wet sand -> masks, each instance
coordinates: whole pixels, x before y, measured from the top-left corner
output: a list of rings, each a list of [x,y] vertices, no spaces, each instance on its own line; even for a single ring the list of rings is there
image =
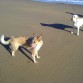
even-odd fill
[[[40,63],[36,64],[35,64],[27,57],[31,55],[25,50],[23,49],[17,51],[15,57],[12,57],[7,48],[7,47],[4,46],[0,44],[0,83],[83,83],[83,27],[80,31],[80,35],[78,36],[74,34],[71,34],[73,24],[71,20],[72,14],[78,14],[83,17],[83,6],[74,5],[56,4],[43,3],[37,2],[33,2],[29,0],[0,0],[0,35],[4,34],[5,36],[9,37],[13,36],[12,35],[16,37],[19,36],[31,36],[34,32],[37,36],[37,34],[43,34],[43,38],[44,44],[40,51],[39,52],[39,56],[40,54],[41,58],[36,60]]]

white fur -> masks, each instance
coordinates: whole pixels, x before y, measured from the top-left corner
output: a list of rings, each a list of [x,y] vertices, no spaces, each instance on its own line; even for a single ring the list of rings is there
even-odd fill
[[[38,56],[38,52],[43,44],[43,40],[40,44],[39,42],[35,48],[36,56],[38,58],[40,58],[39,54]],[[37,62],[37,60],[36,62],[35,57],[33,57],[35,62],[36,64]]]
[[[77,28],[77,35],[79,35],[79,30],[80,28],[83,24],[83,18],[81,18],[77,15],[73,15],[72,21],[73,19],[73,24],[74,28],[73,26],[73,32],[70,33],[74,33],[75,28]]]
[[[3,34],[0,39],[0,42],[5,45],[8,45],[10,43],[10,39],[6,41],[4,40],[5,38]]]
[[[40,43],[35,47],[37,51],[39,51],[42,45]]]

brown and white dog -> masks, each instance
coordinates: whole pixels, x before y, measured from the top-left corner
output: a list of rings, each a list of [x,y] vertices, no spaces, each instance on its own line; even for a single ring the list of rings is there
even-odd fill
[[[3,35],[1,36],[0,41],[3,45],[9,45],[10,43],[11,47],[11,50],[12,56],[15,56],[15,52],[17,51],[20,46],[25,46],[27,48],[31,49],[31,51],[32,59],[34,63],[38,63],[35,58],[35,57],[40,58],[40,56],[38,56],[38,52],[43,44],[42,35],[38,36],[34,36],[34,35],[33,33],[33,37],[28,37],[30,38],[26,37],[20,37],[14,38],[16,37],[12,37],[8,40],[5,40],[5,36]]]

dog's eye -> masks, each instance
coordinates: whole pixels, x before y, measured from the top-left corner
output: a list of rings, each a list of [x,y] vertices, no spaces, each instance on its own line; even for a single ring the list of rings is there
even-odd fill
[[[37,43],[35,41],[32,43]]]

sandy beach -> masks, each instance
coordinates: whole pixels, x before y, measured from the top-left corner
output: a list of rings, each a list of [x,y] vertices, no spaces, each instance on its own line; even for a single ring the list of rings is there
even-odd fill
[[[70,32],[72,31],[73,23],[71,20],[71,18],[73,14],[77,14],[83,17],[83,6],[78,5],[58,4],[49,3],[35,2],[28,0],[0,0],[0,36],[3,34],[8,37],[15,36],[15,37],[22,36],[31,36],[34,32],[37,36],[38,35],[42,33],[43,35],[44,46],[40,49],[39,53],[40,59],[38,59],[36,60],[40,63],[36,64],[35,64],[27,57],[31,55],[25,50],[23,49],[17,51],[15,57],[12,57],[9,51],[8,50],[7,46],[1,45],[0,43],[0,83],[83,83],[83,28],[80,29],[80,35],[78,36],[75,34],[71,34]]]

